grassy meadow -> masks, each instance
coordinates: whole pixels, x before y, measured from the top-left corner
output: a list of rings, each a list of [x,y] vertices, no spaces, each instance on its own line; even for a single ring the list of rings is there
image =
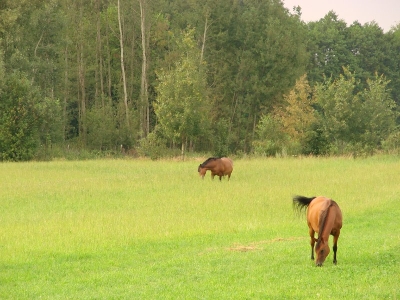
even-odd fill
[[[197,167],[204,159],[184,161],[115,160],[0,163],[0,299],[312,299],[400,299],[400,158],[388,156],[378,156],[362,159],[340,158],[311,158],[245,159],[235,160],[231,181],[211,180],[209,172],[203,181],[198,177]],[[292,208],[291,197],[296,194],[311,196],[325,195],[333,198],[342,209],[344,221],[338,244],[337,265],[332,264],[333,250],[321,268],[317,268],[310,259],[310,247],[305,214],[297,215]]]

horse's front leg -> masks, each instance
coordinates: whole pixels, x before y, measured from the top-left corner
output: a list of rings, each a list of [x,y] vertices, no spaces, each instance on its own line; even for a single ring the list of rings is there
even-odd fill
[[[215,173],[212,172],[211,175],[212,180],[214,180]]]
[[[311,250],[311,260],[314,260],[314,247],[316,240],[314,236],[315,235],[315,231],[314,231],[311,226],[309,229],[310,240]]]

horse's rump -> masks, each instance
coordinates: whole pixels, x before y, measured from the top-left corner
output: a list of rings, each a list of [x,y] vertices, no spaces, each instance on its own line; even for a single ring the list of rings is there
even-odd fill
[[[307,217],[309,225],[313,227],[314,231],[321,234],[324,227],[327,214],[328,214],[329,208],[331,206],[332,200],[327,198],[323,197],[320,196],[313,199],[310,204],[307,211]]]
[[[221,160],[224,165],[225,171],[225,173],[230,172],[233,170],[233,162],[230,158],[224,157],[222,157]]]

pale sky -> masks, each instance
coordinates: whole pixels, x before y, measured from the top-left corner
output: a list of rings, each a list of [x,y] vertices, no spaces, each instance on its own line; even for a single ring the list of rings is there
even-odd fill
[[[293,6],[300,6],[302,13],[302,20],[306,22],[313,21],[317,21],[324,17],[332,9],[338,16],[338,17],[346,22],[349,27],[355,20],[363,25],[368,22],[374,21],[382,28],[384,32],[388,32],[392,26],[394,26],[400,23],[400,0],[282,0],[285,6],[291,13]]]

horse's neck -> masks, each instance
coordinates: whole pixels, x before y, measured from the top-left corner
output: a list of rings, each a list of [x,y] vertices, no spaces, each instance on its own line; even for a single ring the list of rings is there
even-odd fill
[[[205,166],[205,168],[209,170],[216,168],[217,164],[215,163],[211,163]]]

